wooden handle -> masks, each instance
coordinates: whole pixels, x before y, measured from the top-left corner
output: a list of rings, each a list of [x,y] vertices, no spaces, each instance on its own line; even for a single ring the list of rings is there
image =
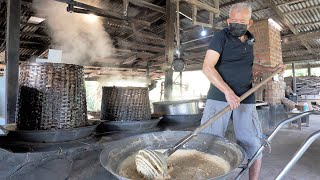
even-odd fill
[[[200,132],[207,127],[212,123],[218,119],[224,114],[230,110],[231,110],[231,108],[229,104],[228,106],[227,106],[203,124],[201,125],[189,134],[182,139],[171,148],[167,150],[164,154],[168,157],[169,156],[173,153],[179,148],[195,136]],[[242,101],[265,84],[270,80],[276,75],[282,71],[282,69],[280,68],[274,72],[269,76],[261,82],[253,87],[245,93],[244,94],[240,96],[240,102]]]
[[[240,102],[247,98],[250,95],[261,87],[274,77],[276,75],[282,71],[282,69],[280,68],[274,72],[269,76],[259,83],[253,87],[245,93],[244,94],[240,96]],[[195,135],[207,127],[216,120],[220,118],[220,117],[231,109],[230,105],[227,106],[219,112],[206,122],[193,131]]]

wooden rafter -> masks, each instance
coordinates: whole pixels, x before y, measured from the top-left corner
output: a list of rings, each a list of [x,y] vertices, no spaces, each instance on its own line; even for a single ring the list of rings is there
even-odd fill
[[[316,38],[320,38],[320,31],[315,31],[317,32],[312,32],[300,33],[297,35],[293,35],[283,36],[282,39],[282,44],[287,44],[301,42],[302,40],[306,42],[312,40],[314,40]]]
[[[283,58],[283,61],[286,62],[292,61],[297,62],[301,61],[314,60],[312,61],[316,60],[319,61],[320,59],[320,55],[301,55],[303,56],[288,57]]]
[[[129,0],[129,2],[131,2],[133,4],[138,6],[147,8],[155,11],[160,12],[165,14],[165,8],[151,3],[145,1],[139,0]]]
[[[224,8],[232,5],[236,3],[246,2],[248,0],[235,0],[227,3],[223,3],[225,4],[220,5],[220,8]]]
[[[303,55],[307,55],[311,53],[307,50],[303,49],[298,49],[300,50],[293,50],[287,51],[283,51],[282,54],[284,57],[288,57],[289,58],[291,56]],[[320,52],[320,48],[313,48],[313,51],[318,52]]]
[[[302,2],[307,1],[305,0],[289,0],[291,1],[280,4],[277,4],[278,7],[283,6],[289,5]]]

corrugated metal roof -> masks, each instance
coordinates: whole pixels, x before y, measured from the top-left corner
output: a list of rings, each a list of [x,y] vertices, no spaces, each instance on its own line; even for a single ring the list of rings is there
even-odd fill
[[[297,25],[309,23],[316,22],[320,21],[320,1],[318,0],[308,0],[306,1],[302,1],[298,3],[288,4],[289,5],[278,6],[279,10],[284,13],[284,14],[289,22],[294,25]],[[301,32],[305,32],[317,29],[319,29],[319,26],[311,28],[310,26],[305,26],[307,27],[302,27],[297,29]],[[277,3],[280,4],[284,4],[283,0],[282,3]],[[314,9],[309,9],[312,8]]]
[[[140,31],[143,33],[134,34],[131,23],[125,24],[117,24],[105,21],[105,28],[112,38],[117,43],[117,39],[125,39],[137,44],[136,47],[131,47],[135,49],[142,49],[146,47],[138,44],[144,44],[150,46],[155,46],[155,51],[153,55],[148,52],[143,52],[139,53],[140,58],[149,58],[155,55],[159,61],[163,62],[163,56],[157,54],[157,47],[165,47],[165,42],[158,38],[151,38],[152,34],[156,37],[164,38],[166,25],[165,21],[166,15],[147,8],[138,6],[130,3],[128,10],[129,16],[133,16],[137,19],[145,21],[150,21],[150,19],[157,19],[151,23],[150,27],[146,26]],[[273,0],[277,7],[285,16],[290,23],[301,33],[320,31],[320,0],[307,0],[296,3],[286,0]],[[21,54],[23,56],[29,56],[38,52],[36,48],[45,47],[50,42],[51,38],[47,35],[49,30],[44,23],[40,26],[24,23],[21,25]],[[231,4],[235,0],[220,0],[220,13],[219,18],[215,19],[215,29],[212,29],[193,25],[190,19],[180,16],[181,39],[181,43],[201,38],[200,32],[203,29],[207,30],[207,34],[210,35],[216,31],[226,26],[226,22]],[[251,1],[253,12],[252,19],[257,20],[266,19],[271,17],[285,27],[277,17],[273,9],[263,0]],[[123,13],[123,0],[82,0],[81,2],[87,3],[114,12]],[[300,41],[296,41],[289,44],[282,43],[282,48],[284,57],[304,56],[310,53]],[[206,38],[186,44],[182,45],[183,49],[190,53],[202,55],[207,49],[205,45],[209,42],[210,38]],[[34,13],[30,3],[23,1],[22,13],[23,17],[20,19],[24,22]],[[315,38],[306,40],[311,48],[320,48],[320,40]],[[191,17],[191,6],[183,1],[180,7],[181,11],[186,12]],[[198,18],[208,23],[208,12],[199,9]],[[1,32],[5,30],[5,21],[0,21],[0,39],[5,39],[5,32]],[[163,6],[165,5],[166,0],[144,0],[144,1]],[[5,7],[3,2],[0,9],[0,16],[5,18]],[[280,33],[285,36],[293,33],[287,27]],[[118,55],[126,58],[132,56],[135,52],[129,52]],[[213,0],[199,0],[202,2],[213,6]],[[123,49],[126,45],[118,42],[117,46]],[[143,34],[149,34],[149,36],[143,36]],[[44,56],[46,56],[46,52],[43,52]],[[1,40],[0,44],[4,44]],[[225,4],[229,4],[227,7]]]

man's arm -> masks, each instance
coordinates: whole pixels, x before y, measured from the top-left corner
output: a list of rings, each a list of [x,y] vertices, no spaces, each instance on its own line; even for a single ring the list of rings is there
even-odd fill
[[[206,75],[210,82],[222,92],[224,93],[227,101],[232,109],[239,107],[240,103],[240,99],[233,91],[224,81],[218,72],[215,68],[216,63],[218,62],[220,55],[219,53],[213,50],[207,50],[207,52],[204,60],[202,72]]]
[[[254,63],[252,69],[254,74],[257,73],[273,72],[280,68],[282,68],[284,71],[286,67],[286,65],[282,64],[278,64],[278,65],[274,67],[270,67],[264,66],[257,64]]]

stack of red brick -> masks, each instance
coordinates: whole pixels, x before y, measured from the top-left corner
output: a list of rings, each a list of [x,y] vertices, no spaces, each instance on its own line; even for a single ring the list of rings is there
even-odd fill
[[[282,62],[282,54],[281,41],[280,30],[275,27],[269,20],[261,20],[263,21],[258,21],[254,23],[252,27],[250,28],[250,32],[255,36],[256,40],[254,47],[255,62],[262,65],[269,66],[273,67]],[[263,96],[263,100],[272,105],[277,104],[281,104],[281,100],[285,95],[285,83],[283,79],[283,75],[279,75],[278,80],[271,81],[266,84],[263,88],[261,88],[257,94],[261,94]],[[263,74],[264,77],[268,76],[267,74]]]

